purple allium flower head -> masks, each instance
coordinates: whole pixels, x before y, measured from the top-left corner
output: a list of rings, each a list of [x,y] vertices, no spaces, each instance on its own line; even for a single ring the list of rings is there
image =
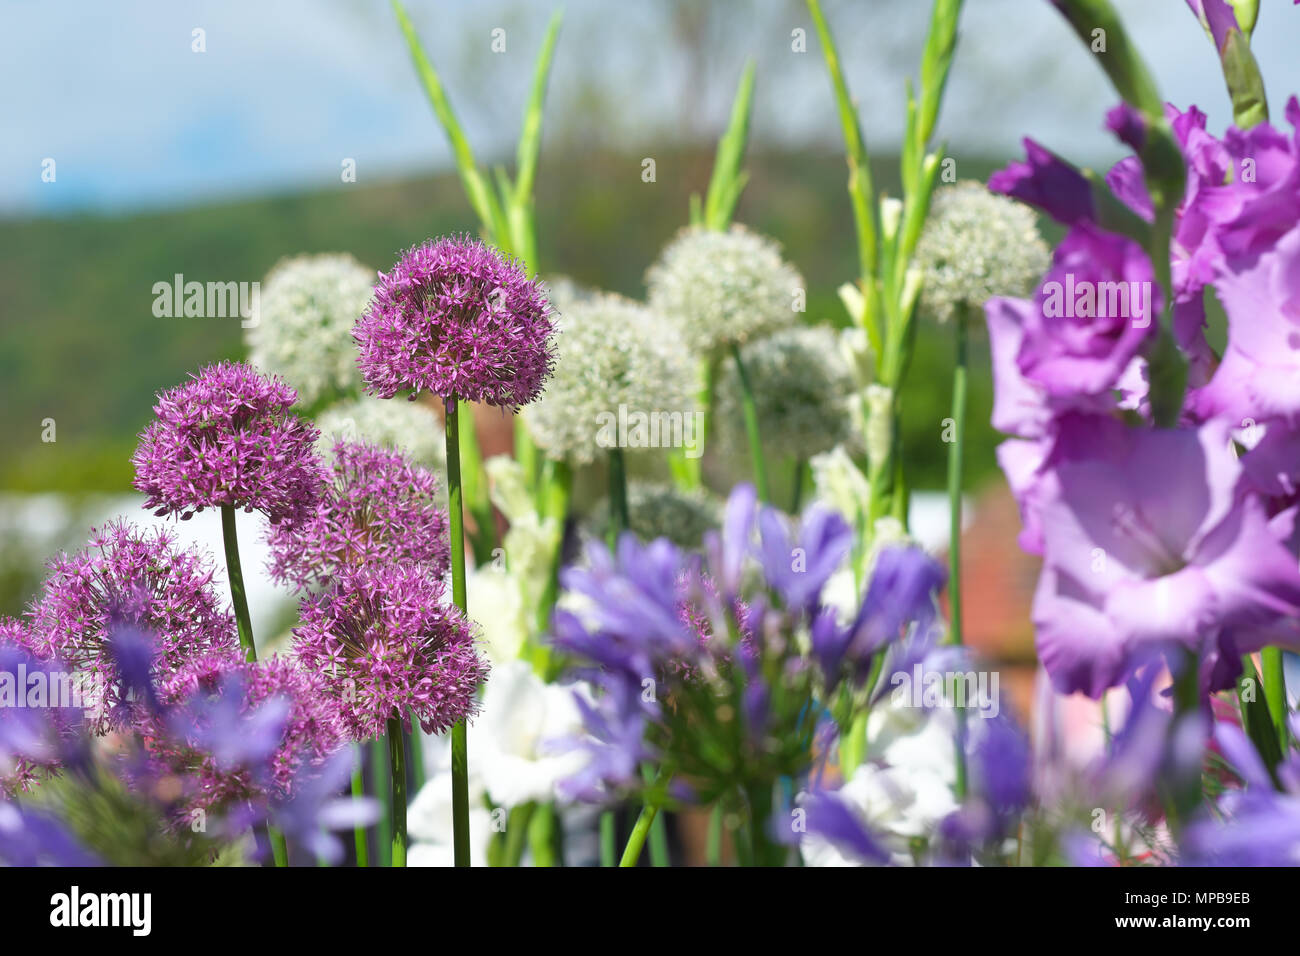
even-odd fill
[[[333,481],[327,484],[310,515],[297,522],[284,522],[270,528],[271,574],[275,579],[304,589],[349,569],[400,564],[423,567],[433,578],[441,578],[449,567],[448,515],[437,501],[437,483],[433,473],[412,463],[399,452],[359,443],[338,442],[333,449]]]
[[[993,174],[988,181],[988,187],[992,192],[1004,194],[1040,208],[1054,219],[1066,225],[1093,220],[1094,208],[1089,182],[1078,170],[1031,139],[1026,138],[1022,141],[1026,152],[1026,162],[1013,162],[1006,168]]]
[[[1085,222],[1075,226],[1056,249],[1053,265],[1036,300],[1037,308],[1028,312],[1023,341],[1016,361],[1024,375],[1052,395],[1100,395],[1114,388],[1145,341],[1157,331],[1161,297],[1149,259],[1138,243]]]
[[[111,630],[119,625],[156,635],[152,664],[161,671],[173,670],[191,657],[211,649],[237,646],[233,619],[216,594],[211,563],[198,552],[176,546],[172,533],[163,527],[145,531],[123,522],[114,522],[93,533],[87,548],[70,556],[60,555],[51,560],[43,592],[31,609],[33,651],[41,658],[62,660],[75,670],[103,680],[105,717],[98,730],[105,731],[111,719],[124,719],[129,703],[123,687],[123,675],[110,641]]]
[[[1186,648],[1213,665],[1220,656],[1235,658],[1279,637],[1268,628],[1300,611],[1300,572],[1256,496],[1239,494],[1241,467],[1229,446],[1226,430],[1212,425],[1175,431],[1130,429],[1112,421],[1099,431],[1110,439],[1098,441],[1087,423],[1067,423],[1057,441],[1067,451],[1036,483],[1035,500],[1044,537],[1045,562],[1034,604],[1039,653],[1055,685],[1063,692],[1082,691],[1094,697],[1123,680],[1137,655],[1173,645]],[[1088,454],[1070,455],[1069,445],[1079,440],[1089,444]]]
[[[154,410],[156,418],[143,430],[133,461],[136,472],[134,487],[148,496],[146,504],[159,515],[178,514],[183,520],[208,507],[228,506],[263,512],[273,522],[297,517],[314,505],[322,479],[322,467],[312,448],[319,430],[292,411],[297,393],[278,379],[265,377],[247,364],[225,362],[205,367],[189,381],[159,394]]]
[[[287,794],[304,768],[318,767],[343,746],[347,738],[336,701],[326,691],[324,678],[285,656],[248,663],[237,648],[225,648],[198,655],[161,680],[158,695],[171,712],[166,733],[151,738],[154,755],[178,768],[185,767],[198,783],[193,805],[209,807],[258,796],[263,790],[273,796]]]
[[[301,601],[301,623],[294,631],[294,647],[303,666],[324,676],[327,691],[338,701],[344,725],[352,738],[361,741],[384,735],[388,718],[399,718],[408,728],[412,714],[428,734],[440,733],[477,712],[476,689],[487,678],[488,664],[478,655],[469,621],[445,599],[443,584],[417,567],[396,565],[382,568],[368,568],[341,574],[329,590]]]
[[[369,392],[385,399],[407,390],[415,394],[427,390],[445,399],[454,398],[515,409],[536,399],[552,369],[552,313],[540,282],[529,280],[522,266],[488,245],[468,237],[443,237],[411,248],[387,274],[381,274],[371,304],[352,332],[360,351],[359,364]]]

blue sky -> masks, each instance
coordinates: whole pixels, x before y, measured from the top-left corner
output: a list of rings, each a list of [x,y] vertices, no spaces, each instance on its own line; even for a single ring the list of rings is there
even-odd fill
[[[420,90],[388,2],[373,0],[64,0],[54,3],[2,0],[0,15],[0,217],[133,210],[337,185],[343,159],[354,159],[362,183],[448,167],[451,157]],[[804,56],[790,51],[790,30],[811,27],[802,4],[785,0],[742,0],[707,5],[705,38],[695,59],[678,40],[669,0],[569,0],[557,55],[547,119],[548,149],[592,145],[644,153],[673,140],[711,138],[723,122],[736,78],[747,55],[760,61],[753,136],[764,143],[838,145],[838,128],[815,37]],[[1010,153],[1025,133],[1095,165],[1117,158],[1121,151],[1098,127],[1114,97],[1102,75],[1045,0],[968,0],[960,50],[940,127],[953,155]],[[508,160],[533,62],[552,4],[537,0],[409,0],[408,7],[483,160]],[[915,71],[929,4],[920,0],[825,0],[872,148],[892,150],[899,136],[904,74]],[[1206,108],[1218,129],[1229,111],[1213,51],[1181,0],[1117,0],[1169,99]],[[1266,0],[1256,43],[1276,114],[1290,92],[1300,90],[1300,12],[1287,0]],[[506,53],[489,51],[494,27],[506,29]],[[41,182],[41,163],[56,161],[56,182]],[[195,28],[205,30],[206,53],[191,51]]]

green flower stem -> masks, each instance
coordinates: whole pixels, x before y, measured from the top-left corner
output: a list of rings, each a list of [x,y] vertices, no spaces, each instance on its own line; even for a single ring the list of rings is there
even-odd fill
[[[553,519],[559,524],[559,532],[534,620],[534,633],[527,638],[523,655],[532,663],[535,671],[548,683],[552,678],[552,651],[542,637],[550,632],[552,614],[559,594],[559,577],[563,557],[564,529],[570,511],[573,478],[571,465],[565,461],[548,461],[543,470],[543,475],[538,492],[538,509],[543,519]]]
[[[747,845],[749,860],[745,865],[754,866],[784,866],[786,853],[784,848],[773,842],[768,832],[768,827],[773,808],[772,789],[771,784],[753,784],[745,789],[745,796],[749,812],[748,816],[747,839],[741,842]]]
[[[222,505],[221,510],[224,547],[233,606],[235,614],[240,644],[248,661],[256,661],[257,657],[250,616],[241,568],[237,536],[235,512],[233,505]]]
[[[656,808],[655,812],[650,814],[650,849],[652,866],[658,868],[670,866],[670,862],[665,820]],[[653,787],[657,784],[658,779],[649,765],[642,765],[643,778]],[[646,814],[649,804],[642,809],[642,815]]]
[[[531,820],[528,829],[529,842],[534,866],[540,868],[563,866],[561,841],[562,833],[554,803],[546,803],[538,807]]]
[[[422,742],[422,734],[418,722],[413,714],[410,717],[412,729],[410,735],[412,773],[414,785],[414,792],[418,792],[424,785],[426,781]]]
[[[268,827],[268,837],[272,850],[275,867],[288,867],[288,856],[287,843],[283,833],[274,827]]]
[[[807,469],[807,462],[801,458],[796,458],[794,464],[793,487],[791,499],[791,514],[798,514],[802,503],[805,481],[805,473]]]
[[[530,824],[536,810],[536,803],[528,802],[512,809],[507,819],[505,848],[504,853],[504,867],[519,867],[528,844],[528,835]]]
[[[757,410],[750,379],[742,358],[739,346],[733,343],[731,347],[732,357],[737,371],[741,392],[743,417],[752,461],[755,483],[759,499],[765,503],[770,501],[770,496],[765,464],[762,451]]]
[[[407,846],[407,805],[406,762],[404,750],[404,736],[401,722],[396,716],[387,720],[387,738],[391,784],[391,816],[393,823],[390,865],[394,867],[405,867]]]
[[[610,810],[605,810],[600,815],[599,821],[600,837],[600,866],[605,867],[614,867],[616,862],[616,822],[614,812]]]
[[[1277,733],[1282,754],[1289,752],[1289,736],[1287,724],[1288,708],[1283,659],[1283,651],[1277,647],[1264,647],[1261,652],[1262,675],[1264,692],[1271,721]]]
[[[354,837],[357,863],[358,867],[369,867],[367,834],[364,827],[357,825],[354,829]],[[358,746],[356,750],[356,765],[352,773],[351,788],[352,795],[356,800],[364,796],[364,785],[362,752]]]
[[[256,647],[240,561],[235,512],[233,505],[221,505],[223,541],[232,601],[240,644],[248,662],[257,661]],[[273,827],[267,826],[267,833],[276,867],[288,866],[287,846],[283,834]]]
[[[376,799],[382,809],[378,826],[378,866],[389,867],[391,860],[391,835],[393,831],[388,777],[381,771],[385,760],[385,743],[377,737],[370,742],[371,767]]]
[[[639,858],[647,836],[650,832],[654,822],[658,817],[658,806],[653,802],[647,802],[643,806],[641,811],[630,835],[619,864],[620,867],[635,867]]]
[[[609,449],[608,464],[608,486],[610,518],[607,543],[612,551],[615,547],[622,533],[630,528],[630,520],[628,504],[625,459],[621,448],[614,447]]]
[[[722,840],[725,811],[722,801],[717,801],[712,808],[710,814],[707,840],[706,857],[707,866],[716,867],[721,866],[722,848]]]
[[[464,536],[464,519],[460,459],[459,422],[459,404],[455,395],[445,398],[445,423],[449,505],[450,543],[453,601],[467,617],[467,604]],[[454,864],[459,867],[470,866],[469,805],[467,763],[467,728],[463,719],[454,725],[451,732],[451,757]]]
[[[953,440],[949,443],[947,485],[950,512],[949,573],[948,589],[951,621],[949,639],[952,644],[961,645],[963,641],[961,570],[962,498],[964,439],[968,382],[968,331],[965,310],[961,308],[953,318],[956,350],[952,389],[952,410]]]

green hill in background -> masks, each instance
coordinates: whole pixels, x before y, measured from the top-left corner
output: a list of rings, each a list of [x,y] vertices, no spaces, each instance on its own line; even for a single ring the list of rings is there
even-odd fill
[[[281,257],[306,252],[347,251],[375,269],[388,268],[401,250],[431,235],[476,229],[457,179],[452,174],[395,182],[345,184],[321,191],[116,217],[94,216],[0,221],[0,375],[5,411],[0,423],[0,489],[71,492],[128,490],[136,434],[148,420],[155,393],[208,362],[243,356],[238,318],[155,318],[153,285],[181,273],[187,281],[251,282],[261,279]],[[643,295],[642,274],[665,241],[686,222],[689,194],[706,186],[712,156],[703,152],[656,154],[657,183],[641,182],[641,157],[594,154],[544,157],[537,193],[541,271],[636,297]],[[855,274],[855,247],[842,157],[827,154],[767,153],[750,157],[751,180],[736,219],[779,239],[809,284],[808,320],[845,321],[835,289]],[[907,460],[917,487],[943,485],[946,449],[939,436],[947,412],[952,349],[949,336],[928,323],[921,330],[905,407]],[[968,488],[993,474],[995,436],[987,425],[991,399],[986,350],[980,338],[972,390]],[[881,163],[875,180],[883,189],[897,193],[896,165]],[[995,164],[963,160],[962,177],[984,179]],[[57,442],[42,443],[43,420],[55,419]]]

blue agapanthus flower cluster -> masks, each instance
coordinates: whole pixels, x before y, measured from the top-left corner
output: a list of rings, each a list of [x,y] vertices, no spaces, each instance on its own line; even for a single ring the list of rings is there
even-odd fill
[[[753,487],[741,484],[727,502],[722,529],[707,536],[703,555],[686,554],[663,538],[645,545],[626,533],[612,553],[601,543],[589,547],[586,564],[565,570],[562,582],[575,598],[575,609],[556,612],[553,641],[596,692],[578,697],[589,735],[578,744],[589,751],[591,761],[567,785],[573,794],[597,801],[644,787],[641,763],[651,762],[661,769],[652,790],[671,800],[739,802],[765,821],[774,817],[773,790],[780,780],[804,780],[835,737],[834,709],[841,695],[860,695],[887,647],[906,636],[932,642],[936,594],[944,572],[921,550],[905,546],[881,552],[876,573],[857,607],[846,612],[822,600],[828,580],[847,562],[853,533],[838,514],[812,508],[797,525],[772,507],[759,507]],[[756,844],[770,836],[757,826]]]

